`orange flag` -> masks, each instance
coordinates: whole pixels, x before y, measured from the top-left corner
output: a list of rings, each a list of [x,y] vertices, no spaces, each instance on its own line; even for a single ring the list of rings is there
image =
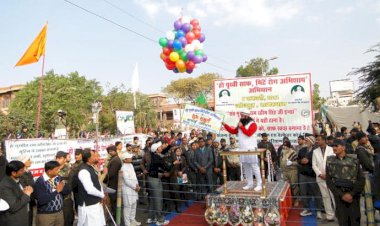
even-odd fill
[[[47,31],[47,24],[46,24],[32,43],[18,62],[15,66],[20,66],[38,62],[39,58],[43,55],[45,55],[45,50]]]

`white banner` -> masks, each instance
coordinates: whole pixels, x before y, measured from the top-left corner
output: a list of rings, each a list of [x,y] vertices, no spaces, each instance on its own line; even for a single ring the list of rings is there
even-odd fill
[[[173,109],[173,121],[176,122],[180,122],[181,120],[181,116],[183,113],[183,109]]]
[[[208,131],[213,133],[217,133],[218,134],[221,128],[221,124],[223,120],[224,116],[224,115],[219,113],[191,105],[187,104],[183,112],[182,119],[182,123],[187,125]]]
[[[312,133],[312,122],[313,118],[312,105],[311,75],[307,73],[303,74],[276,76],[240,78],[236,79],[214,80],[215,111],[225,113],[225,122],[232,126],[237,126],[239,119],[239,111],[244,110],[248,110],[251,116],[258,125],[258,130],[255,134],[259,137],[260,133],[267,133],[271,142],[277,146],[281,144],[284,136],[289,137],[292,143],[296,143],[298,136],[307,133]],[[228,132],[224,131],[220,135],[220,137],[227,137]]]
[[[116,111],[117,128],[120,133],[123,134],[133,134],[135,133],[134,120],[134,116],[132,111]]]
[[[17,140],[6,140],[5,143],[7,160],[9,161],[16,160],[18,156],[25,154],[31,157],[32,162],[31,171],[34,176],[40,176],[44,171],[44,165],[47,161],[54,160],[57,152],[62,151],[70,153],[72,162],[75,162],[75,149],[80,148],[82,149],[87,148],[96,149],[96,144],[94,140],[81,139],[77,140],[69,140],[47,139],[19,139]],[[107,156],[106,148],[111,145],[114,145],[116,141],[121,141],[123,144],[123,151],[125,151],[125,147],[127,143],[133,143],[133,137],[137,136],[143,148],[148,135],[144,134],[136,134],[134,135],[129,135],[121,137],[105,138],[100,139],[98,143],[98,148],[100,156],[99,164],[102,164]]]

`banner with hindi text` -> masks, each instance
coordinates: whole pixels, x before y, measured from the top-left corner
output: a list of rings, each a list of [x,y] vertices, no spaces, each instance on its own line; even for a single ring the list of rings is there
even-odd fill
[[[248,110],[251,116],[258,125],[258,130],[255,135],[259,137],[260,134],[266,132],[269,136],[269,140],[276,146],[282,145],[282,137],[288,136],[293,144],[297,143],[297,137],[306,133],[312,133],[312,123],[313,117],[312,102],[311,76],[308,72],[304,74],[285,75],[281,75],[262,77],[256,77],[216,80],[214,82],[215,112],[224,112],[226,123],[232,126],[236,126],[240,118],[239,113],[242,110]],[[223,129],[219,136],[220,138],[227,137],[228,133]]]
[[[44,171],[44,164],[48,161],[55,160],[55,156],[58,151],[63,151],[68,152],[71,156],[71,161],[75,162],[75,149],[80,148],[82,149],[87,148],[99,150],[100,157],[99,164],[102,164],[107,156],[106,148],[110,145],[114,145],[116,141],[121,141],[123,144],[123,151],[125,151],[125,147],[127,143],[133,143],[133,137],[137,136],[142,145],[143,148],[148,135],[144,134],[136,134],[119,137],[107,138],[99,138],[98,148],[96,148],[95,140],[87,139],[70,140],[58,139],[24,139],[6,140],[5,144],[7,160],[9,161],[16,160],[19,155],[26,155],[30,157],[32,161],[32,164],[30,170],[34,176],[40,176]]]

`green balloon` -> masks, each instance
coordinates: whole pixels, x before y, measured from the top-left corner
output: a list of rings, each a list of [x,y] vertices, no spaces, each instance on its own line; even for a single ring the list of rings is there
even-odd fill
[[[159,39],[159,43],[162,47],[166,47],[168,42],[168,39],[164,37],[163,37]]]
[[[180,54],[181,59],[186,62],[188,61],[187,55],[183,50]]]
[[[205,55],[204,54],[203,50],[199,49],[195,51],[195,55],[201,56]]]

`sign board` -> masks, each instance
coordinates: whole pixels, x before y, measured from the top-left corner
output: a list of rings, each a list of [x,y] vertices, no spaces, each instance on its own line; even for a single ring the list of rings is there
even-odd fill
[[[133,134],[135,133],[134,120],[134,116],[132,111],[116,111],[117,128],[120,133],[123,134]]]
[[[31,157],[32,163],[30,170],[34,176],[40,176],[44,171],[44,165],[47,161],[54,160],[57,152],[62,151],[68,152],[71,156],[71,160],[75,162],[75,149],[80,148],[82,149],[87,148],[96,149],[96,144],[94,140],[85,139],[71,140],[49,139],[19,139],[15,140],[6,140],[5,143],[7,160],[9,161],[16,160],[19,155],[27,155]],[[123,144],[123,151],[125,151],[125,147],[127,143],[133,143],[133,137],[137,136],[142,145],[144,144],[149,135],[141,134],[137,134],[133,135],[130,135],[119,137],[99,139],[98,146],[100,157],[99,163],[101,164],[107,156],[106,148],[110,145],[114,145],[116,141],[121,141]]]
[[[281,144],[284,136],[289,137],[292,143],[296,143],[298,136],[305,133],[312,133],[312,119],[313,121],[312,106],[311,75],[307,73],[301,74],[277,76],[257,77],[242,78],[219,80],[214,81],[215,112],[223,112],[225,115],[225,122],[232,126],[238,125],[240,110],[248,110],[251,116],[258,125],[258,130],[255,135],[259,137],[260,133],[267,133],[271,142],[277,146]],[[228,131],[223,131],[219,137],[224,138],[228,136]]]
[[[222,114],[195,106],[187,104],[183,112],[182,117],[182,123],[192,127],[194,127],[218,134],[221,128],[221,124],[225,115]]]

